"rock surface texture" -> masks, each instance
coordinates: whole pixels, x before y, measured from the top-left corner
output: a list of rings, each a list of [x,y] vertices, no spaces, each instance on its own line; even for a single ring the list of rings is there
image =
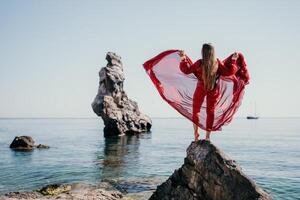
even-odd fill
[[[68,200],[90,200],[94,199],[101,200],[117,200],[122,199],[123,195],[118,191],[114,189],[108,188],[101,185],[97,186],[86,185],[84,184],[60,185],[56,184],[54,185],[50,185],[36,191],[22,192],[13,192],[0,196],[0,200],[53,200],[57,199]]]
[[[128,98],[123,88],[123,84],[125,79],[123,70],[123,66],[121,61],[121,57],[112,52],[108,52],[106,56],[106,60],[108,61],[107,65],[100,70],[99,74],[100,80],[99,85],[98,92],[92,104],[92,108],[97,115],[102,117],[105,126],[104,129],[104,136],[115,136],[119,135],[140,133],[149,131],[152,125],[151,119],[146,115],[139,111],[138,104],[134,101]]]
[[[33,148],[44,149],[49,148],[49,146],[41,144],[37,145],[35,145],[35,142],[32,137],[28,136],[16,136],[10,145],[10,148],[16,150],[20,150],[29,151],[35,149]]]
[[[148,200],[152,194],[154,189],[154,185],[157,185],[157,181],[161,182],[161,180],[146,180],[142,179],[141,181],[124,179],[124,180],[115,179],[108,182],[106,181],[102,181],[96,184],[79,183],[65,184],[52,184],[30,191],[22,191],[10,192],[6,194],[0,196],[0,200],[53,200],[57,199],[66,200]]]
[[[228,200],[272,200],[271,196],[258,186],[243,173],[238,165],[221,151],[208,141],[202,140],[192,143],[187,150],[187,156],[184,161],[184,164],[170,176],[168,180],[158,186],[156,190],[150,198],[150,200]]]
[[[35,143],[33,139],[29,136],[16,136],[10,145],[10,148],[14,149],[18,150],[16,149],[23,150],[32,150],[34,147],[34,143]]]

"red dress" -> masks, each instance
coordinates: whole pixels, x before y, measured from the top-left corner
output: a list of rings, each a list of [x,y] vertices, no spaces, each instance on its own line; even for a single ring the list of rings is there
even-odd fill
[[[162,98],[180,113],[195,123],[202,129],[212,131],[221,130],[222,125],[229,124],[241,103],[242,98],[244,91],[245,85],[249,83],[249,76],[243,54],[239,54],[239,57],[237,61],[233,60],[231,55],[223,61],[218,60],[218,66],[216,83],[214,89],[207,92],[203,84],[202,77],[201,60],[196,61],[194,65],[188,57],[185,61],[181,61],[177,50],[168,50],[170,51],[165,51],[144,63],[144,67]]]

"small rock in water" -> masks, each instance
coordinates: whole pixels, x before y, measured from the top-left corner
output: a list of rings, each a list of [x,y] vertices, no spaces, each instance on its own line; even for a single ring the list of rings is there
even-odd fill
[[[104,122],[104,137],[113,136],[117,136],[127,134],[132,134],[150,131],[152,124],[150,117],[140,112],[138,106],[137,102],[129,99],[123,88],[123,83],[125,79],[123,70],[123,66],[121,61],[121,57],[111,52],[107,52],[106,59],[108,64],[100,70],[99,75],[100,78],[98,92],[92,104],[93,111],[99,116],[101,116]]]
[[[34,146],[35,141],[31,138],[33,137],[27,136],[16,136],[11,144],[10,143],[10,148],[11,148],[15,150],[31,150],[35,147]]]
[[[46,149],[51,148],[47,145],[40,144],[36,146],[36,148],[41,149]]]
[[[150,200],[228,200],[272,200],[271,196],[256,184],[242,172],[240,167],[220,150],[208,141],[202,140],[192,143],[187,150],[187,156],[184,161],[184,164],[169,177],[169,179],[159,186],[150,198]]]
[[[135,194],[147,192],[153,192],[155,189],[157,184],[162,182],[154,179],[105,179],[104,181],[109,183],[116,188],[116,189],[124,194]]]
[[[71,190],[71,185],[63,185],[58,184],[54,184],[46,186],[39,190],[37,191],[44,195],[59,195],[59,194],[67,192]]]
[[[35,148],[42,149],[46,149],[50,148],[49,146],[41,144],[37,145],[33,145],[35,144],[35,142],[32,137],[28,136],[16,136],[13,141],[10,145],[10,148],[14,150],[21,151],[29,151],[34,149]]]

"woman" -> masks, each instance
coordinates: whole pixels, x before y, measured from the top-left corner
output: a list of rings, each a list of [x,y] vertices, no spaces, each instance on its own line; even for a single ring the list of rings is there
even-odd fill
[[[235,74],[238,69],[236,63],[239,55],[235,52],[231,58],[231,62],[227,62],[225,66],[219,59],[216,59],[214,47],[210,44],[203,44],[201,54],[202,52],[202,59],[200,59],[190,66],[185,57],[184,51],[180,51],[179,54],[181,58],[180,68],[183,73],[188,74],[192,73],[201,81],[197,86],[195,93],[194,92],[193,111],[194,131],[195,141],[197,141],[199,137],[198,128],[198,117],[201,105],[206,95],[207,101],[206,112],[207,116],[206,127],[207,127],[205,140],[210,140],[210,135],[212,128],[212,124],[214,116],[214,109],[216,105],[216,101],[219,95],[217,90],[216,83],[217,78],[221,75],[226,76],[230,76]]]
[[[184,116],[191,120],[194,125],[194,130],[195,142],[199,139],[198,127],[206,131],[206,140],[210,140],[210,136],[211,132],[221,130],[222,126],[230,123],[233,117],[241,103],[242,98],[244,91],[245,85],[249,83],[249,76],[244,58],[241,53],[235,53],[231,55],[223,61],[216,59],[214,47],[210,44],[203,44],[202,49],[202,58],[192,63],[188,56],[185,55],[183,51],[177,50],[170,50],[163,52],[144,63],[144,67],[162,98],[175,109]]]

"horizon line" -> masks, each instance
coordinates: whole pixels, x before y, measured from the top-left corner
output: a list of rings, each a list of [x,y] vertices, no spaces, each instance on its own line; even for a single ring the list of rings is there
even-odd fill
[[[97,119],[101,118],[100,116],[98,117],[0,117],[0,120],[7,119]],[[267,116],[263,117],[258,117],[263,119],[272,118],[300,118],[300,116]],[[149,118],[156,119],[181,119],[179,118],[185,119],[185,117],[181,116],[183,117],[179,116],[181,117],[151,117]],[[238,116],[234,118],[245,118],[245,120],[247,116]]]

